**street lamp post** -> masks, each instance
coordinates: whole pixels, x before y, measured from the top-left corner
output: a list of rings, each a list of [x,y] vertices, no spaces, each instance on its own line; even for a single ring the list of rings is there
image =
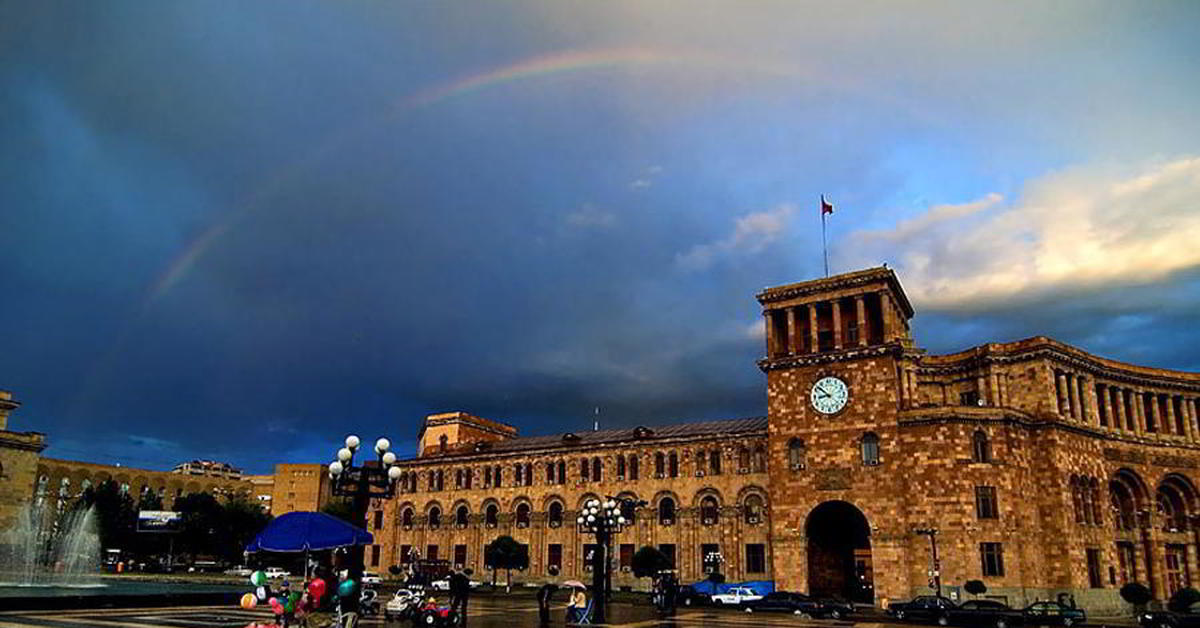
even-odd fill
[[[374,450],[378,461],[374,464],[367,462],[355,467],[353,458],[360,445],[360,439],[353,434],[345,438],[345,446],[337,451],[336,460],[328,465],[333,495],[352,498],[353,520],[365,526],[371,498],[387,499],[394,496],[397,482],[401,475],[401,469],[395,465],[397,458],[390,450],[390,441],[385,438],[377,439]],[[357,545],[351,548],[350,564],[361,572],[365,567],[363,546]]]
[[[931,543],[931,575],[934,588],[938,597],[942,597],[942,591],[940,573],[940,562],[938,556],[936,537],[939,532],[938,528],[929,527],[914,530],[915,534],[928,536]]]
[[[606,623],[606,607],[611,587],[610,573],[611,569],[610,555],[613,535],[619,533],[629,521],[622,514],[621,507],[632,500],[614,498],[610,496],[604,500],[594,499],[586,501],[576,520],[578,531],[582,534],[593,534],[596,540],[596,550],[592,558],[593,570],[593,623]]]

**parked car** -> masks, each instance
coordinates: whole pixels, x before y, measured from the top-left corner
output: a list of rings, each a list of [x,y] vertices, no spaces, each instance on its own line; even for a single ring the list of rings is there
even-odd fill
[[[1179,613],[1168,611],[1151,611],[1139,614],[1138,619],[1140,625],[1144,628],[1200,628],[1200,612],[1193,612]]]
[[[986,628],[1008,628],[1022,623],[1023,617],[1022,610],[1012,608],[1001,602],[993,600],[969,600],[948,611],[946,615],[939,616],[936,621],[942,625],[947,625],[943,621],[953,625]]]
[[[852,604],[826,599],[817,599],[801,593],[782,591],[774,591],[759,600],[748,602],[745,607],[746,612],[766,611],[771,612],[790,612],[796,615],[840,619],[853,612]]]
[[[224,574],[232,576],[247,577],[251,575],[254,570],[243,565],[239,565],[232,568],[225,570]]]
[[[449,577],[447,577],[437,580],[432,581],[429,585],[431,589],[445,591],[449,591]],[[483,583],[473,580],[469,580],[469,587],[472,589],[478,588]]]
[[[676,604],[682,606],[703,606],[712,604],[712,595],[698,591],[691,585],[678,585],[676,591]]]
[[[382,577],[377,573],[368,571],[364,571],[362,578],[362,583],[369,585],[373,584],[377,585],[382,583]]]
[[[1055,601],[1043,601],[1034,603],[1022,610],[1023,620],[1027,625],[1040,626],[1061,626],[1068,627],[1086,622],[1086,613],[1083,609],[1071,606]]]
[[[287,578],[291,576],[290,572],[278,567],[269,567],[263,571],[268,579],[276,579]]]
[[[711,596],[714,604],[728,606],[739,606],[746,603],[762,599],[764,597],[748,587],[731,587],[728,591]]]
[[[937,622],[948,615],[949,611],[957,606],[953,601],[947,598],[933,595],[919,596],[908,602],[895,602],[888,605],[887,613],[899,620],[906,620],[922,622]]]

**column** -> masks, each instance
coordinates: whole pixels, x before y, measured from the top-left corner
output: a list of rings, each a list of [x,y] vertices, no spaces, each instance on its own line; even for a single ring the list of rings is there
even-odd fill
[[[1069,416],[1070,411],[1070,407],[1068,395],[1068,386],[1066,376],[1063,372],[1058,372],[1056,376],[1056,384],[1058,399],[1058,411],[1061,416]]]
[[[1138,433],[1143,435],[1148,434],[1148,425],[1146,421],[1146,416],[1143,402],[1144,398],[1140,391],[1136,389],[1131,389],[1130,392],[1132,396],[1136,427]]]
[[[1000,405],[1005,406],[1009,405],[1008,386],[1008,373],[1002,373],[999,375],[1000,395]]]
[[[882,324],[882,339],[884,343],[892,341],[892,331],[891,312],[892,308],[890,294],[883,290],[880,294],[880,308]]]
[[[778,355],[777,341],[775,331],[773,310],[768,310],[764,312],[764,318],[766,330],[767,353],[768,357],[774,357]]]
[[[1109,398],[1107,385],[1097,384],[1096,391],[1096,407],[1098,418],[1101,424],[1106,426],[1111,430],[1113,425],[1113,415]]]
[[[790,307],[786,309],[787,323],[787,332],[788,340],[786,346],[786,353],[792,354],[796,354],[800,352],[800,344],[799,337],[797,333],[796,308]]]
[[[858,344],[861,348],[867,346],[868,342],[867,322],[864,297],[860,295],[855,297],[856,318],[859,332]]]
[[[1184,437],[1190,442],[1195,441],[1196,435],[1191,413],[1188,399],[1184,397],[1180,397],[1180,410],[1182,413],[1182,419],[1184,426]]]
[[[917,378],[917,373],[915,367],[909,367],[906,371],[908,375],[909,387],[909,397],[911,407],[917,407],[919,404],[919,390]]]
[[[1173,399],[1169,394],[1158,397],[1159,402],[1165,401],[1166,410],[1164,422],[1170,426],[1170,430],[1164,430],[1178,437],[1183,437],[1186,431],[1180,431],[1175,420],[1175,415]]]
[[[1082,415],[1080,409],[1079,390],[1078,392],[1077,377],[1073,374],[1067,374],[1067,378],[1070,406],[1070,416],[1077,420],[1082,420]]]
[[[809,324],[809,329],[811,348],[811,352],[814,353],[819,352],[818,330],[816,304],[808,304]]]
[[[904,364],[898,364],[898,370],[900,401],[901,408],[907,408],[911,406],[911,396],[909,390],[908,370]]]
[[[1166,426],[1164,426],[1159,406],[1157,394],[1150,393],[1148,399],[1143,394],[1143,404],[1149,404],[1145,408],[1148,426],[1151,422],[1155,425],[1158,436],[1167,433]]]
[[[1126,432],[1130,432],[1127,427],[1124,409],[1124,398],[1121,389],[1109,386],[1107,392],[1110,399],[1111,414],[1115,425],[1119,431]]]
[[[987,377],[981,372],[976,378],[977,391],[979,399],[985,403],[988,403],[987,392]]]
[[[840,300],[834,299],[831,303],[832,315],[833,337],[834,349],[840,351],[843,347],[842,322],[841,313]]]
[[[990,387],[988,404],[992,406],[998,407],[1001,405],[1000,400],[1000,391],[999,376],[994,370],[990,375],[989,381]]]
[[[1099,413],[1096,386],[1093,378],[1087,377],[1085,380],[1085,386],[1082,392],[1085,399],[1084,405],[1087,409],[1088,421],[1094,425],[1099,425]]]

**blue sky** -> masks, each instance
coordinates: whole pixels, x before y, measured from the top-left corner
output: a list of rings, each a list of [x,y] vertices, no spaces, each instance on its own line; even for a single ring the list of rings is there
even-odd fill
[[[1190,2],[967,2],[561,2],[452,5],[442,3],[8,2],[0,5],[0,383],[25,403],[10,426],[49,433],[49,455],[160,468],[190,457],[216,457],[261,472],[277,461],[323,461],[344,434],[387,435],[407,452],[426,413],[458,409],[513,423],[526,434],[584,428],[598,406],[608,426],[763,414],[765,409],[756,290],[821,274],[818,196],[824,192],[838,207],[829,225],[833,271],[886,263],[896,268],[917,309],[917,342],[935,352],[1045,333],[1105,356],[1163,367],[1200,371],[1200,207],[1200,5]]]

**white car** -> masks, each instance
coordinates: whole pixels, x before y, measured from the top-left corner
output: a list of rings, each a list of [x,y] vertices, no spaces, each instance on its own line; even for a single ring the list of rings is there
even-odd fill
[[[244,566],[238,566],[229,569],[224,572],[227,575],[243,577],[247,577],[251,575],[254,570]]]
[[[732,587],[727,592],[713,595],[712,598],[714,604],[736,606],[761,599],[764,597],[748,587]]]
[[[382,583],[382,578],[378,573],[366,571],[363,573],[362,582],[364,584],[372,584],[377,585]]]
[[[275,579],[286,578],[291,576],[290,572],[278,567],[269,567],[263,571],[268,579]]]
[[[430,588],[435,590],[448,591],[449,589],[449,577],[439,579],[430,583]],[[482,583],[478,581],[469,580],[469,587],[472,589],[478,588]]]

